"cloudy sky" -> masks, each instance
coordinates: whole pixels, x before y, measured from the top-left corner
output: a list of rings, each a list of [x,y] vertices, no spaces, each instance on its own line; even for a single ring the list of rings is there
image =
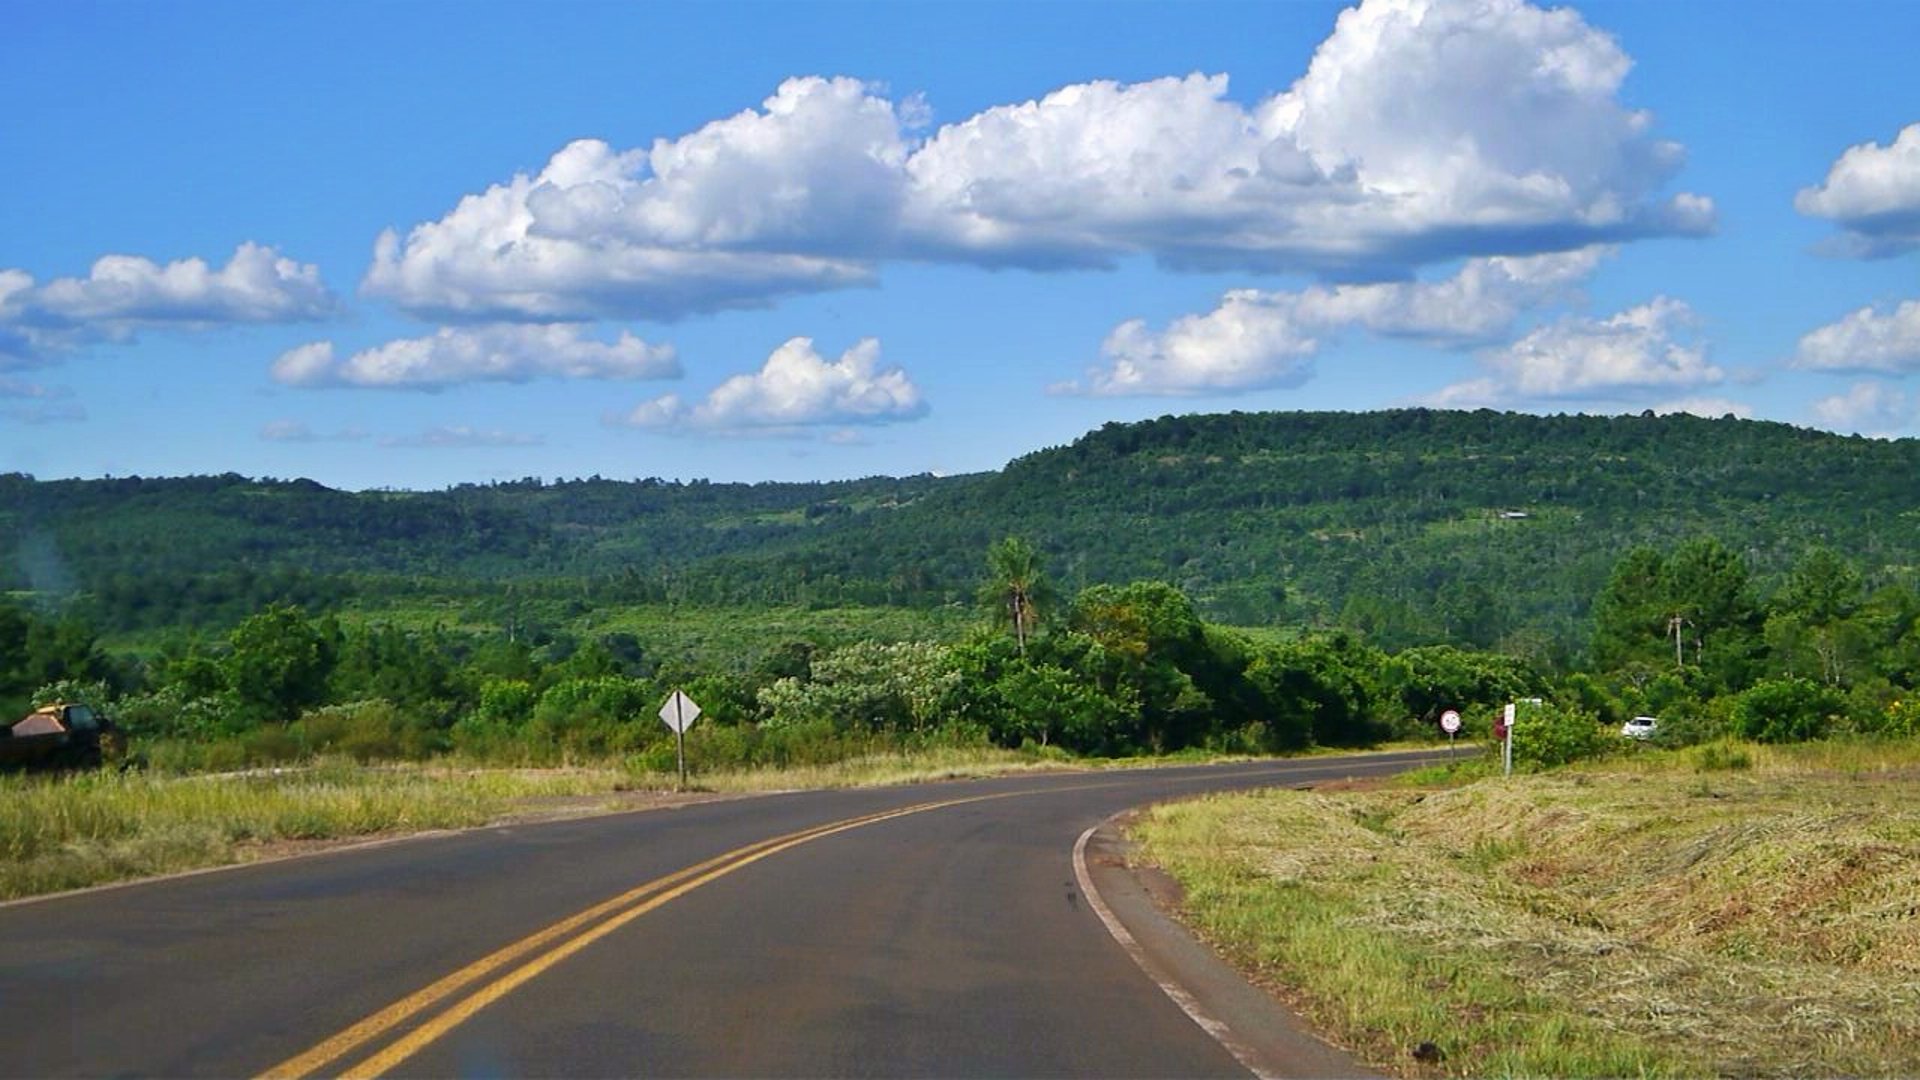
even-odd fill
[[[764,480],[987,470],[1105,423],[1179,412],[1429,406],[1556,412],[1726,413],[1880,436],[1920,435],[1920,5],[1909,3],[1592,3],[1543,9],[1513,0],[1366,0],[1362,3],[890,4],[81,3],[10,0],[0,23],[0,469],[51,477],[239,472],[356,487],[422,488],[523,476]]]

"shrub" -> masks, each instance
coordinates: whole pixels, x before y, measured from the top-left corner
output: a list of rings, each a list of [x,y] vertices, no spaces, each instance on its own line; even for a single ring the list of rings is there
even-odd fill
[[[1914,738],[1920,735],[1920,694],[1909,693],[1890,702],[1876,719],[1872,734],[1893,738]]]
[[[1594,714],[1582,708],[1553,702],[1538,705],[1523,704],[1516,719],[1513,747],[1513,761],[1540,768],[1549,768],[1600,755],[1615,747],[1619,741],[1619,735],[1602,725]]]
[[[1653,741],[1658,745],[1670,747],[1689,747],[1707,743],[1726,737],[1729,731],[1724,707],[1716,712],[1711,706],[1703,707],[1691,701],[1675,704],[1670,711],[1658,714],[1659,726]]]
[[[123,699],[113,708],[111,715],[130,740],[168,740],[215,741],[234,738],[251,728],[251,722],[232,695],[222,690],[208,696],[199,696],[183,684],[169,684],[150,693],[133,695]]]
[[[1776,743],[1804,741],[1819,738],[1826,734],[1835,717],[1844,712],[1846,701],[1838,692],[1803,678],[1786,678],[1761,681],[1735,699],[1731,714],[1731,726],[1736,735],[1762,742]]]
[[[1742,745],[1728,741],[1720,741],[1696,746],[1690,753],[1694,769],[1699,772],[1728,771],[1743,771],[1753,768],[1752,754]]]
[[[563,753],[591,756],[637,751],[658,740],[667,731],[651,714],[658,705],[648,683],[622,676],[563,680],[544,691],[534,708],[532,737],[551,739]]]
[[[939,724],[962,677],[949,662],[949,648],[935,644],[911,642],[887,644],[862,642],[813,658],[810,679],[783,677],[760,691],[758,700],[769,727],[784,727],[824,722],[840,728],[864,728],[870,731],[923,731]]]
[[[1102,691],[1098,686],[1068,670],[1048,664],[1012,668],[996,684],[1007,710],[994,731],[1003,745],[1016,745],[1033,740],[1044,746],[1056,741],[1066,747],[1085,752],[1111,751],[1124,736],[1136,710]]]
[[[32,695],[32,707],[37,708],[56,703],[85,703],[102,712],[107,711],[113,696],[111,688],[105,680],[86,680],[69,678],[56,681],[43,686]]]
[[[310,710],[289,731],[305,756],[318,753],[342,753],[364,764],[376,760],[422,760],[445,747],[446,738],[427,724],[413,718],[386,699],[373,699]],[[273,729],[263,728],[255,739]]]

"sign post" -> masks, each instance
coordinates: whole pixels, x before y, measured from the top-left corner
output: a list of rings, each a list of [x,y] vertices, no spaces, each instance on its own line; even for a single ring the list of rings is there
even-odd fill
[[[700,707],[681,690],[675,689],[660,709],[659,716],[668,727],[675,732],[680,790],[686,789],[687,775],[684,742],[685,733],[701,713]]]
[[[1512,766],[1512,749],[1514,736],[1513,731],[1517,707],[1515,703],[1509,702],[1504,708],[1502,725],[1503,735],[1503,775],[1510,777]]]
[[[1455,757],[1455,739],[1462,725],[1461,716],[1456,710],[1448,709],[1441,714],[1440,721],[1441,728],[1449,736],[1449,762]]]

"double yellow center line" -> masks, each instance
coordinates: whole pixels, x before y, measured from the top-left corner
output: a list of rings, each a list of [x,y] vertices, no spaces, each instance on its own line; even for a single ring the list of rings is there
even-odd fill
[[[989,795],[924,803],[835,822],[757,842],[648,882],[511,943],[358,1022],[308,1050],[265,1071],[261,1077],[282,1080],[310,1077],[416,1021],[403,1035],[338,1075],[349,1077],[378,1077],[391,1071],[477,1013],[570,956],[651,911],[710,882],[777,853],[832,835],[900,817],[1003,796]]]

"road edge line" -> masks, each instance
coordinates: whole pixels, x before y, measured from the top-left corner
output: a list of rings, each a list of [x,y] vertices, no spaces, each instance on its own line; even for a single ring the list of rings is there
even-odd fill
[[[1074,874],[1083,895],[1108,932],[1134,962],[1186,1016],[1233,1056],[1238,1063],[1260,1080],[1278,1080],[1277,1075],[1266,1071],[1252,1050],[1235,1035],[1229,1026],[1209,1013],[1193,995],[1150,959],[1136,938],[1120,921],[1095,886],[1085,858],[1086,847],[1095,833],[1121,815],[1114,815],[1085,830],[1076,841],[1072,854]]]

